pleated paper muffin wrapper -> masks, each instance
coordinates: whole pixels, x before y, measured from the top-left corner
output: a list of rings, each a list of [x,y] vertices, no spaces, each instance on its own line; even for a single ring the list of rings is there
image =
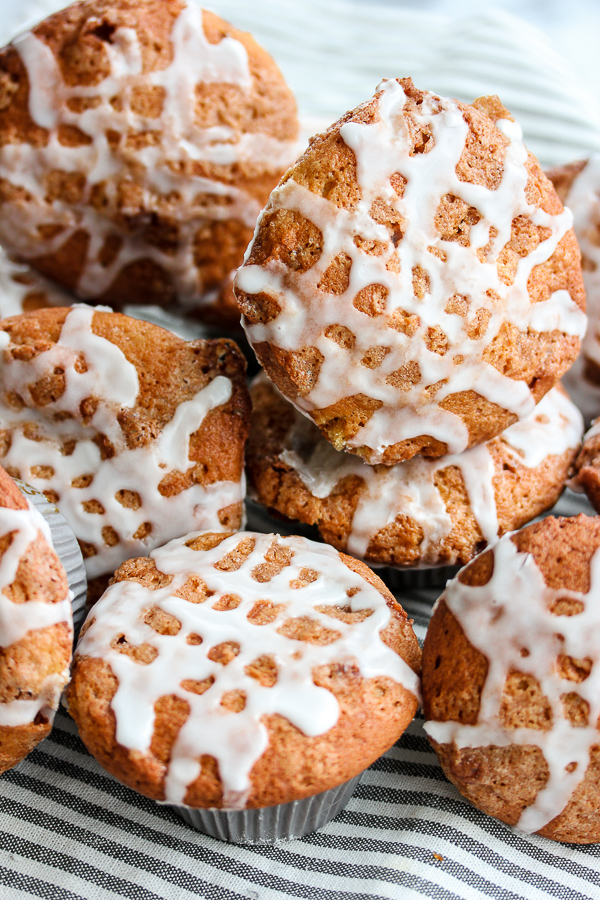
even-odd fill
[[[352,779],[336,787],[307,798],[265,808],[237,810],[201,809],[179,806],[172,807],[186,822],[197,830],[220,840],[237,844],[273,844],[279,841],[295,839],[314,832],[328,823],[347,805],[363,773],[359,774]]]
[[[83,558],[77,540],[70,527],[56,506],[47,500],[44,494],[35,488],[19,479],[15,479],[17,485],[25,497],[43,516],[47,523],[50,530],[53,547],[63,566],[67,576],[69,587],[73,593],[72,605],[74,632],[76,638],[85,617],[87,594],[87,581]]]
[[[448,580],[454,577],[461,566],[438,566],[418,568],[400,568],[378,564],[368,560],[363,560],[386,584],[393,592],[417,588],[443,588]],[[299,522],[276,516],[252,498],[246,498],[247,526],[249,530],[286,535],[299,535],[320,542],[324,542],[316,526],[310,526]],[[349,551],[345,551],[348,555],[352,555]]]

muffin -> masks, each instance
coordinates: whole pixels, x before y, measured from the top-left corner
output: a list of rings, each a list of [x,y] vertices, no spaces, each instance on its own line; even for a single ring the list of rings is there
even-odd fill
[[[457,452],[490,439],[529,413],[575,359],[585,326],[584,295],[578,250],[570,219],[547,178],[521,142],[520,130],[496,98],[482,98],[470,106],[420,91],[407,79],[384,81],[372,99],[347,114],[313,142],[272,193],[235,284],[246,333],[267,375],[301,412],[311,417],[335,448],[353,451],[370,463],[394,464],[420,454],[429,458]]]
[[[298,412],[263,375],[251,387],[253,414],[247,450],[247,466],[251,495],[266,508],[286,518],[317,526],[325,541],[370,563],[404,567],[444,566],[467,562],[497,536],[519,527],[555,504],[561,493],[571,464],[579,448],[583,429],[582,416],[559,385],[551,390],[526,418],[505,430],[500,436],[462,453],[431,460],[417,458],[392,466],[370,466],[356,456],[335,450],[321,435],[316,426]]]
[[[574,219],[574,228],[581,251],[583,275],[588,305],[589,326],[582,345],[584,360],[584,375],[588,380],[600,385],[600,172],[600,153],[588,159],[577,161],[553,169],[547,173],[563,202],[571,209]]]
[[[79,540],[90,580],[114,571],[125,559],[147,552],[194,526],[230,532],[242,526],[244,489],[243,456],[250,410],[245,378],[245,363],[235,343],[225,340],[186,342],[158,326],[109,311],[81,305],[70,308],[44,309],[0,321],[0,346],[4,357],[0,373],[0,460],[11,475],[35,486],[57,505]]]
[[[365,565],[328,547],[295,537],[247,533],[227,535],[204,532],[188,535],[120,567],[110,587],[88,616],[76,653],[67,703],[88,749],[119,781],[156,800],[198,809],[263,811],[334,789],[359,774],[398,739],[417,709],[420,652],[411,624],[391,593]]]
[[[296,155],[297,120],[295,102],[273,60],[248,35],[186,0],[84,0],[55,13],[0,52],[0,238],[7,248],[82,298],[111,303],[179,303],[217,325],[239,325],[239,316],[230,282],[252,234],[257,216],[275,184]]]
[[[474,806],[519,830],[566,842],[587,843],[600,841],[598,786],[600,774],[600,715],[598,623],[600,615],[597,581],[599,571],[600,519],[583,515],[573,518],[547,518],[501,540],[470,563],[447,587],[435,608],[426,637],[423,654],[423,700],[427,731],[446,775]]]
[[[49,529],[40,513],[30,506],[8,474],[0,468],[0,773],[18,764],[49,733],[62,690],[68,680],[72,650],[73,630],[70,593],[66,573],[52,546]]]

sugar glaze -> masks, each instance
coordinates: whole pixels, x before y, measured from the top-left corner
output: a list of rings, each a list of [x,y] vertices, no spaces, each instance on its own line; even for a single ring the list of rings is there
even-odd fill
[[[505,119],[495,122],[506,138],[502,178],[495,190],[460,180],[457,169],[470,129],[456,101],[427,96],[412,119],[432,136],[429,152],[410,154],[412,143],[403,113],[407,98],[399,81],[387,80],[380,85],[376,122],[348,122],[339,129],[344,143],[354,151],[361,199],[354,210],[341,208],[289,178],[273,192],[262,217],[280,209],[295,210],[321,231],[323,248],[319,259],[304,272],[292,270],[276,259],[262,265],[246,263],[236,274],[236,287],[250,294],[266,293],[281,309],[271,321],[244,325],[253,346],[265,341],[288,352],[314,348],[321,359],[319,373],[306,394],[289,397],[301,412],[310,415],[348,397],[364,395],[382,404],[347,443],[348,449],[370,448],[370,463],[382,462],[385,449],[395,443],[424,434],[446,443],[450,453],[463,452],[470,440],[462,419],[439,404],[457,392],[473,391],[521,419],[532,411],[535,402],[527,383],[504,375],[486,360],[484,355],[507,322],[520,332],[557,330],[581,339],[587,318],[564,289],[532,304],[526,284],[533,269],[549,260],[573,222],[569,210],[552,216],[527,201],[527,155],[518,125]],[[434,220],[442,198],[458,198],[477,210],[479,221],[471,227],[468,245],[440,238]],[[511,236],[511,223],[519,216],[529,218],[538,244],[515,263],[514,277],[509,285],[498,275],[498,261]],[[349,286],[342,294],[325,293],[318,288],[330,264],[342,254],[350,258]],[[387,227],[370,216],[374,204],[384,202],[401,220],[401,235],[392,241]],[[367,314],[352,302],[369,285],[379,286],[385,297],[380,312]],[[341,324],[353,334],[352,345],[343,347],[327,334],[329,328]],[[426,273],[429,285],[424,297],[418,297],[413,280],[418,271]],[[390,322],[399,310],[409,318],[411,335]],[[367,242],[380,242],[377,255],[360,249]],[[406,181],[400,197],[392,182],[400,174]]]
[[[222,82],[248,92],[252,79],[244,46],[230,36],[213,45],[206,39],[200,7],[190,2],[177,17],[171,33],[173,60],[165,69],[143,73],[140,43],[135,29],[119,27],[105,45],[111,72],[96,85],[67,85],[50,47],[30,31],[12,41],[29,76],[29,112],[34,123],[48,131],[47,144],[37,147],[24,143],[5,144],[0,151],[0,177],[28,192],[27,202],[4,202],[0,222],[0,239],[25,259],[54,253],[78,231],[86,231],[90,238],[86,260],[74,292],[85,299],[103,296],[124,266],[145,258],[156,262],[171,278],[181,303],[198,306],[208,301],[193,257],[196,237],[204,222],[234,218],[252,229],[261,207],[246,189],[192,173],[194,162],[203,161],[225,166],[248,163],[259,171],[271,172],[292,163],[296,150],[294,142],[279,141],[257,131],[239,135],[227,125],[200,128],[194,120],[196,84]],[[121,184],[138,187],[147,216],[164,213],[179,228],[177,247],[163,250],[126,227],[119,228],[115,220],[129,210],[118,208]],[[46,199],[45,178],[52,172],[85,175],[85,186],[77,203]],[[163,97],[162,112],[154,117],[134,112],[134,91],[150,87]],[[65,146],[59,139],[63,128],[81,131],[87,141],[78,146]],[[101,253],[108,237],[118,235],[125,240],[108,263]],[[103,187],[104,205],[98,212],[90,202],[95,188]],[[76,111],[78,102],[92,102],[84,111]],[[54,230],[41,232],[39,227],[51,224]],[[123,103],[110,103],[117,96]]]
[[[185,472],[189,467],[190,436],[197,431],[208,412],[230,400],[232,388],[230,378],[218,375],[192,398],[180,404],[172,418],[153,441],[140,448],[128,449],[117,417],[120,409],[134,409],[139,389],[138,373],[118,346],[93,332],[94,308],[77,304],[68,312],[58,342],[29,361],[16,360],[5,352],[0,374],[0,410],[5,431],[10,437],[10,445],[0,461],[25,482],[58,495],[57,504],[78,539],[94,546],[97,552],[85,560],[88,578],[114,571],[124,559],[145,553],[191,527],[223,531],[218,512],[243,500],[245,489],[243,474],[239,482],[218,482],[208,485],[194,484],[174,496],[162,496],[158,486],[170,472]],[[52,375],[57,367],[64,370],[65,391],[57,400],[37,409],[30,392],[35,383]],[[94,438],[104,434],[116,450],[114,456],[103,459]],[[98,401],[90,420],[84,422],[80,404],[90,397]],[[118,491],[136,492],[140,504],[125,507],[117,496]],[[0,351],[11,348],[9,333],[0,330]],[[9,400],[17,394],[21,398],[20,405]],[[85,358],[86,370],[81,372],[80,357]],[[73,450],[65,452],[73,440],[77,442]]]
[[[244,532],[227,538],[211,551],[196,551],[186,546],[196,535],[190,534],[151,552],[158,569],[174,577],[168,586],[151,590],[132,580],[114,583],[93,609],[93,622],[78,645],[78,656],[100,657],[109,664],[119,683],[111,705],[116,717],[116,739],[122,746],[144,753],[149,750],[154,724],[154,703],[162,696],[173,694],[189,703],[190,714],[175,740],[166,778],[165,800],[183,805],[188,787],[200,773],[199,759],[204,753],[217,758],[226,808],[243,808],[248,795],[250,769],[266,749],[268,736],[261,717],[280,713],[309,737],[325,733],[337,723],[339,708],[335,695],[313,683],[313,669],[335,663],[357,666],[364,679],[386,675],[419,697],[418,678],[408,665],[378,637],[392,615],[382,594],[344,564],[335,549],[296,537],[284,537]],[[337,640],[320,646],[286,637],[281,631],[287,620],[304,616],[339,634]],[[142,620],[144,611],[156,606],[182,623],[177,635],[160,635]],[[149,644],[159,652],[153,661],[143,666],[115,648],[115,639],[124,634],[131,645]],[[291,553],[289,563],[268,580],[256,575],[273,543]],[[277,667],[277,682],[271,687],[264,687],[245,670],[257,658],[269,655]],[[199,577],[214,594],[202,602],[189,602],[176,595],[190,577]],[[254,546],[237,571],[230,572],[217,568],[224,556],[250,537]],[[278,606],[277,618],[267,624],[256,625],[248,617],[256,601],[266,601]],[[239,653],[225,666],[207,658],[212,647],[228,640],[239,645]],[[364,620],[348,624],[321,611],[323,606],[372,611]],[[224,693],[242,689],[246,707],[234,714],[220,705]],[[203,695],[182,688],[185,679],[201,680],[212,677],[216,680]],[[214,608],[225,594],[240,600],[236,609],[219,610]],[[297,583],[306,567],[317,574],[315,580],[301,587]],[[186,642],[189,634],[201,635],[201,645]]]
[[[487,657],[489,669],[482,693],[477,725],[467,725],[452,721],[442,722],[429,721],[424,725],[428,735],[440,744],[456,743],[457,748],[518,745],[540,747],[549,770],[548,782],[538,793],[534,803],[524,809],[516,827],[523,832],[531,833],[540,830],[562,811],[586,773],[592,748],[600,742],[597,726],[600,714],[600,665],[597,636],[600,625],[600,552],[595,552],[590,565],[590,588],[587,594],[547,587],[533,556],[519,551],[508,534],[493,547],[494,563],[492,579],[484,586],[467,586],[455,577],[441,597],[459,622],[469,642]],[[500,707],[507,676],[513,670],[530,674],[539,682],[541,694],[551,707],[551,727],[547,730],[528,728],[507,728],[500,722]],[[556,664],[559,654],[592,661],[590,675],[578,683],[561,678]],[[564,714],[562,697],[573,690],[587,703],[587,725],[574,728]],[[553,603],[562,598],[580,601],[584,609],[579,613],[561,616],[550,613]]]
[[[363,479],[364,487],[353,516],[347,546],[352,555],[364,558],[371,541],[381,529],[391,524],[400,513],[416,521],[423,531],[420,565],[436,565],[441,543],[455,527],[435,482],[435,474],[449,467],[457,467],[460,471],[475,519],[486,542],[495,542],[499,530],[494,486],[495,468],[491,450],[501,442],[504,451],[519,464],[536,469],[549,454],[559,456],[580,444],[583,428],[583,420],[580,412],[563,392],[556,388],[547,393],[530,415],[510,427],[498,437],[461,453],[430,460],[415,458],[393,466],[369,466],[359,458],[334,449],[305,417],[297,414],[293,425],[285,440],[285,448],[280,455],[282,462],[294,468],[305,486],[314,496],[322,499],[329,496],[343,478],[353,474]],[[313,448],[308,456],[301,450],[308,445]]]

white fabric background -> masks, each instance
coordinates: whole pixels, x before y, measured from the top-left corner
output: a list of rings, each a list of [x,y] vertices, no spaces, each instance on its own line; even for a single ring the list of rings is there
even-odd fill
[[[209,5],[218,13],[252,34],[274,55],[297,96],[302,117],[313,131],[369,97],[382,77],[412,75],[418,86],[467,100],[485,93],[497,93],[522,125],[529,148],[548,166],[600,150],[600,54],[596,51],[600,29],[600,4],[595,0],[507,0],[491,3],[471,0],[275,0],[215,0]],[[64,0],[0,0],[0,43],[43,15],[64,5]]]

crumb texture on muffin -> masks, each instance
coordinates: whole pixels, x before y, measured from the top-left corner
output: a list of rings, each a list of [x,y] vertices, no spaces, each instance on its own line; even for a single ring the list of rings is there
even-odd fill
[[[600,818],[598,814],[598,784],[600,760],[600,653],[596,637],[600,620],[598,589],[600,581],[600,522],[582,515],[572,519],[548,518],[504,538],[476,559],[448,585],[435,610],[424,646],[423,679],[425,726],[448,777],[477,807],[528,833],[537,832],[552,839],[585,843],[600,840]]]
[[[182,0],[86,0],[59,11],[16,39],[0,53],[0,234],[3,244],[84,299],[167,304],[175,300],[195,308],[225,301],[224,315],[236,311],[230,287],[233,271],[240,264],[260,210],[274,184],[294,158],[297,127],[295,103],[275,63],[250,37],[193,3]]]
[[[241,526],[244,491],[243,452],[248,427],[249,407],[244,361],[235,344],[226,340],[185,342],[162,328],[120,314],[81,305],[66,309],[45,309],[0,321],[0,348],[4,358],[0,374],[0,459],[11,475],[35,486],[58,506],[80,542],[89,578],[114,571],[123,560],[147,551],[194,527],[233,531]]]
[[[78,646],[68,704],[88,748],[117,778],[156,799],[199,807],[250,808],[273,805],[319,793],[358,774],[394,743],[415,714],[419,692],[420,649],[406,615],[387,588],[364,564],[303,538],[249,533],[226,535],[202,532],[188,535],[152,552],[151,558],[131,560],[119,569],[112,584],[91,613]]]
[[[65,572],[53,549],[49,528],[42,515],[26,501],[15,484],[5,471],[0,468],[0,772],[9,769],[26,755],[49,733],[62,691],[68,680],[73,636],[71,597]]]
[[[289,519],[318,526],[323,538],[339,549],[370,562],[399,566],[464,564],[499,535],[519,527],[555,504],[563,489],[566,478],[581,441],[583,422],[581,414],[560,387],[553,388],[527,417],[506,429],[501,435],[462,453],[431,460],[415,458],[393,466],[370,466],[357,457],[334,449],[311,421],[298,412],[261,373],[251,387],[253,413],[247,455],[250,490],[257,501]]]
[[[235,287],[248,337],[269,377],[298,408],[311,417],[337,449],[352,450],[373,463],[393,464],[418,454],[434,456],[458,452],[490,438],[527,414],[575,359],[585,327],[585,302],[578,249],[569,212],[564,210],[552,186],[522,142],[519,127],[490,101],[472,107],[417,90],[408,80],[385,80],[373,99],[349,113],[315,140],[270,196],[243,267],[237,273]]]

